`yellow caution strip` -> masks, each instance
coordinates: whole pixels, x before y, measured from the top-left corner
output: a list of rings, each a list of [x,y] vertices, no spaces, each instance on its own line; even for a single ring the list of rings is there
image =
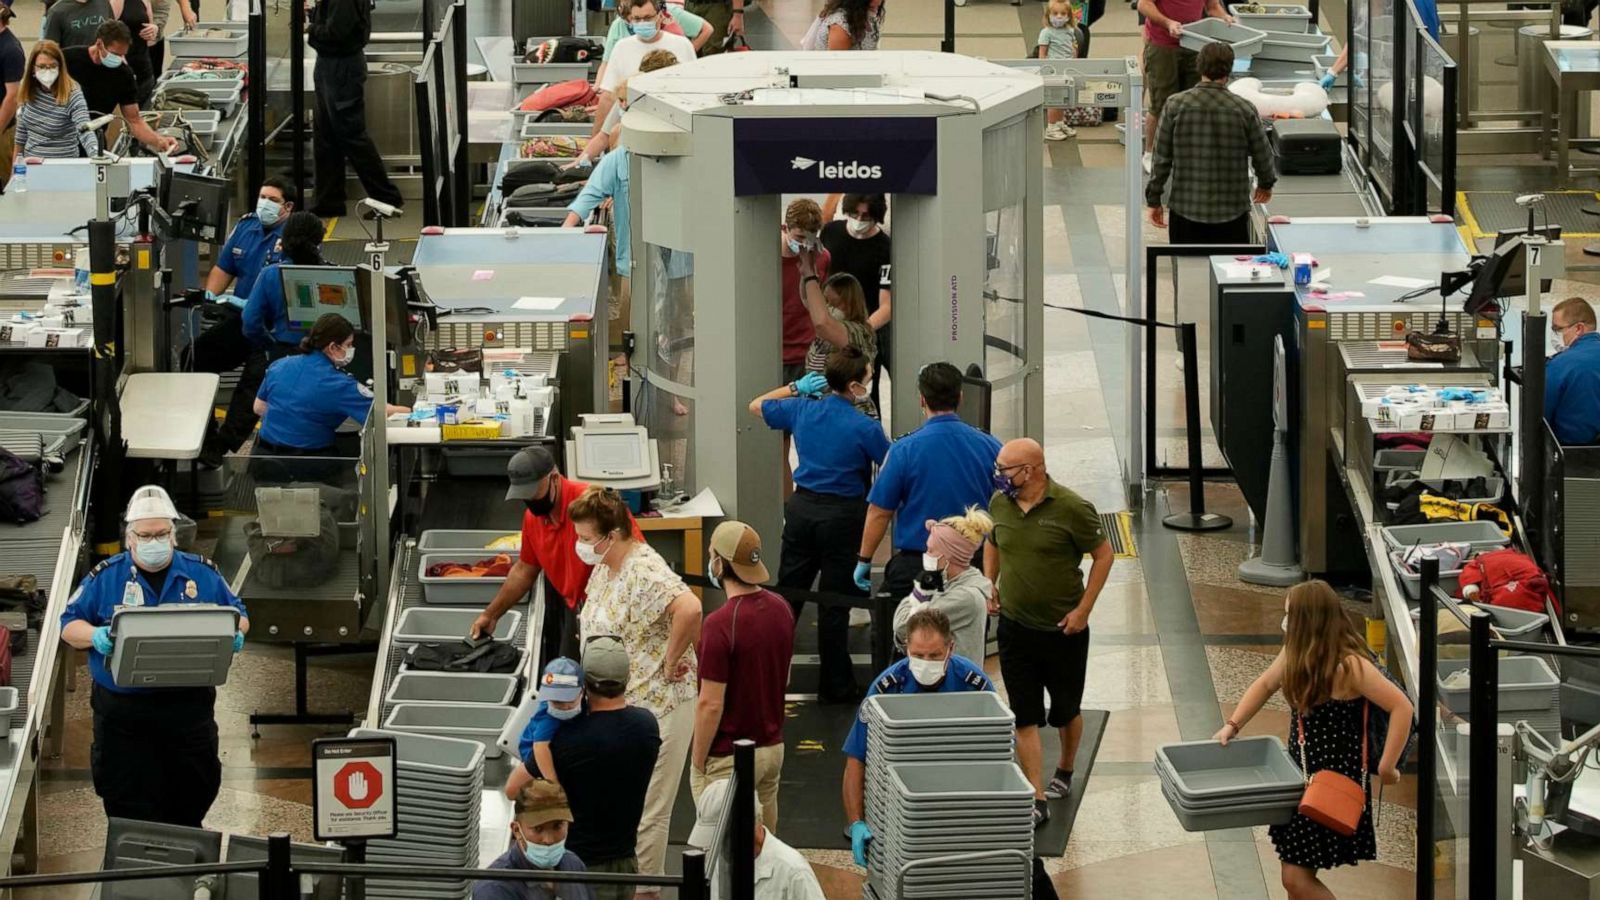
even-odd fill
[[[91,272],[89,276],[89,281],[92,286],[114,286],[116,277],[114,273],[97,273]]]
[[[340,217],[335,216],[329,218],[326,222],[326,227],[324,237],[324,241],[331,240]]]

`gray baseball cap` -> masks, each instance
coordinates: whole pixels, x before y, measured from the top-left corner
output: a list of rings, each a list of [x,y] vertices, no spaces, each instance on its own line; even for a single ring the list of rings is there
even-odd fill
[[[585,679],[594,683],[613,682],[626,684],[630,677],[630,656],[620,640],[611,636],[598,636],[586,642],[582,654],[582,667]]]
[[[541,446],[533,446],[521,450],[512,456],[508,464],[507,475],[510,486],[505,499],[523,501],[534,499],[539,491],[539,485],[555,468],[555,461],[549,450]]]

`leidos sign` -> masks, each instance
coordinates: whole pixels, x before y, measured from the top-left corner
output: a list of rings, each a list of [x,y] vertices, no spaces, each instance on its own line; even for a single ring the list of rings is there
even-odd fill
[[[932,118],[853,119],[849,118],[743,118],[734,120],[734,192],[736,196],[787,193],[839,192],[937,194],[937,122]]]

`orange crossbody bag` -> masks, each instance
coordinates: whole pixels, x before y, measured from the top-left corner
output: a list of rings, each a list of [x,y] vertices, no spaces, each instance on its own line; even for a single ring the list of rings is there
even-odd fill
[[[1300,814],[1345,837],[1355,835],[1367,802],[1367,719],[1370,705],[1364,703],[1363,708],[1361,783],[1331,769],[1320,770],[1310,776],[1298,809]],[[1306,772],[1305,727],[1303,717],[1296,712],[1302,772]]]

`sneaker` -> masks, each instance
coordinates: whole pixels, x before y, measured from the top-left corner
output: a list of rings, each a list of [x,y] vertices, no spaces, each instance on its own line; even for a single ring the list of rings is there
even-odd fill
[[[865,627],[870,625],[872,620],[871,613],[869,610],[857,607],[853,607],[850,611],[849,620],[849,627]]]
[[[1032,813],[1032,818],[1033,828],[1038,828],[1049,821],[1050,816],[1046,801],[1042,801],[1036,800],[1034,806]]]
[[[1059,773],[1051,779],[1044,791],[1046,799],[1057,800],[1070,796],[1072,789],[1070,776],[1064,777]]]
[[[1044,139],[1048,141],[1062,141],[1071,136],[1070,130],[1062,123],[1054,123],[1047,126],[1044,131]]]

